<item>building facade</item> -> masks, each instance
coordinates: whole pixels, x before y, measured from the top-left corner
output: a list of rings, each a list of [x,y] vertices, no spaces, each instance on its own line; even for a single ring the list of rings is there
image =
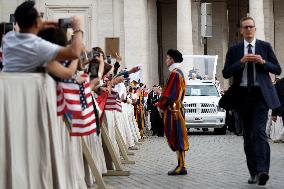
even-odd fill
[[[223,87],[228,86],[228,81],[222,79],[222,70],[226,53],[229,46],[236,43],[242,39],[239,32],[239,21],[241,17],[249,15],[255,18],[257,31],[257,38],[269,41],[274,49],[281,65],[284,67],[284,38],[282,34],[284,31],[284,2],[279,0],[182,0],[35,0],[37,9],[43,14],[44,19],[49,20],[55,20],[68,17],[75,15],[79,17],[83,20],[83,28],[85,31],[84,39],[85,43],[88,48],[99,46],[107,50],[109,45],[117,46],[116,50],[121,54],[124,59],[122,67],[129,68],[139,64],[142,65],[142,80],[150,86],[159,83],[163,83],[167,74],[167,69],[164,63],[165,53],[170,48],[176,48],[185,54],[204,54],[204,41],[201,36],[201,2],[207,2],[212,3],[212,37],[207,39],[207,54],[212,55],[218,55],[217,77]],[[0,0],[0,21],[8,22],[15,9],[24,0]]]

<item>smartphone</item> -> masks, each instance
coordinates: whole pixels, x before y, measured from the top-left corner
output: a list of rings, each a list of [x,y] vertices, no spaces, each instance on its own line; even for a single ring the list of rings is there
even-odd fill
[[[59,19],[58,20],[58,26],[61,28],[72,28],[72,25],[71,18],[61,18]]]
[[[15,15],[14,14],[10,14],[10,23],[16,24],[14,23],[16,23],[15,19]]]
[[[107,63],[111,64],[111,56],[109,54],[107,57]]]

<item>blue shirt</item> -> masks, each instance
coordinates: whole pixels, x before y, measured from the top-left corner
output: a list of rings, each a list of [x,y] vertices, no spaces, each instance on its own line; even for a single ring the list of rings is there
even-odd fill
[[[55,58],[59,52],[60,46],[57,45],[44,40],[41,38],[31,33],[20,33],[12,31],[5,35],[3,42],[3,72],[34,72],[37,67],[41,67],[46,65],[47,63]]]

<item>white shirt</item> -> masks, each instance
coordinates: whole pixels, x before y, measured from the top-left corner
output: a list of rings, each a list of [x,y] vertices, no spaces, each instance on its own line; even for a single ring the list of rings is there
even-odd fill
[[[123,94],[126,94],[127,93],[126,88],[123,82],[120,83],[119,82],[116,86],[115,84],[115,89],[116,89],[118,93],[120,98],[122,98]],[[123,96],[126,97],[126,95]]]
[[[256,38],[254,38],[254,40],[250,43],[245,40],[244,41],[244,55],[248,54],[248,45],[250,44],[252,45],[251,49],[252,47],[252,54],[255,54],[255,48]],[[245,63],[245,67],[243,71],[242,80],[240,84],[240,86],[244,86],[247,87],[247,63]],[[256,75],[255,64],[253,64],[254,80],[254,85],[258,86],[258,83],[256,81]]]
[[[173,63],[172,65],[168,67],[169,71],[172,72],[173,70],[181,67],[180,63]]]
[[[60,46],[57,45],[44,40],[36,35],[29,33],[19,33],[11,31],[4,36],[3,43],[3,72],[34,72],[37,67],[45,66],[47,63],[55,58],[59,52]]]

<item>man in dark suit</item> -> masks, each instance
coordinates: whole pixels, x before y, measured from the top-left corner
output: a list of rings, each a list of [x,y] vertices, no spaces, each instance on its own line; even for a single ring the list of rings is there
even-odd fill
[[[223,71],[223,76],[227,79],[233,77],[233,84],[235,87],[233,101],[237,102],[236,110],[238,111],[243,122],[243,127],[244,149],[246,156],[248,169],[251,176],[248,181],[249,184],[259,183],[257,185],[265,185],[269,178],[270,156],[270,148],[265,131],[269,108],[272,109],[279,107],[280,103],[275,89],[270,79],[269,72],[278,75],[281,73],[281,68],[269,42],[262,41],[255,38],[256,29],[254,20],[250,17],[241,18],[240,25],[240,31],[244,38],[244,41],[229,48],[228,52],[227,52],[225,65]]]
[[[153,133],[153,136],[157,134],[157,125],[154,124],[154,118],[155,118],[153,114],[153,110],[155,109],[153,101],[155,100],[155,97],[156,95],[154,91],[155,87],[157,87],[155,84],[152,89],[148,95],[147,104],[147,110],[150,115],[151,129]]]
[[[153,87],[153,90],[149,93],[147,101],[147,109],[150,114],[150,118],[152,130],[153,132],[153,136],[157,134],[159,137],[163,137],[164,135],[164,131],[163,122],[159,112],[157,108],[156,103],[160,100],[159,87],[155,85]]]

